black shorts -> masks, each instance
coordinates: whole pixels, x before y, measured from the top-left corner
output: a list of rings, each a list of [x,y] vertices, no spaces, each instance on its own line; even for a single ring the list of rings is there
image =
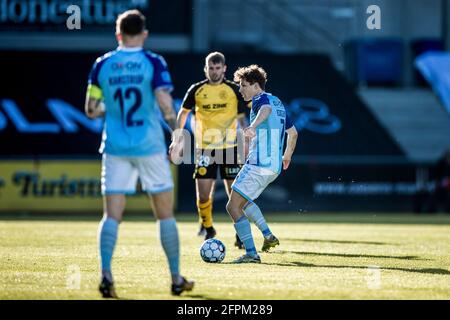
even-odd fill
[[[241,169],[242,165],[239,160],[238,151],[237,147],[211,150],[199,149],[196,150],[196,162],[195,171],[193,177],[195,179],[216,179],[218,170],[220,174],[221,179],[233,180]]]

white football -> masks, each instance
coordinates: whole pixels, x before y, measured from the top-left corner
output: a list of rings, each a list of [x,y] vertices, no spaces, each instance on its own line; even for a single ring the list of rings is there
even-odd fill
[[[205,241],[204,241],[201,247],[200,248],[200,255],[203,260],[204,261],[210,263],[220,263],[225,258],[226,250],[225,246],[220,240],[216,239],[209,239]]]

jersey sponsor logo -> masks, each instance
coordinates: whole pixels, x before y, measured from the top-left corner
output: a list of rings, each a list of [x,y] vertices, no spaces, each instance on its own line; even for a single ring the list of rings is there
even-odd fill
[[[219,93],[219,98],[224,99],[224,100],[227,99],[228,96],[226,91],[225,90],[221,90]]]
[[[223,104],[212,104],[212,105],[210,104],[202,105],[202,108],[206,110],[208,110],[223,109],[227,107],[227,104],[225,103]]]
[[[225,103],[223,104],[213,104],[212,107],[214,109],[219,109],[226,108],[227,106],[227,104]]]
[[[204,89],[203,85],[202,87],[199,88],[196,92],[196,96],[199,96],[200,94]]]
[[[122,62],[111,63],[111,69],[114,71],[119,70],[123,70],[125,69],[129,71],[136,70],[138,70],[142,68],[142,63],[130,61],[124,63]]]
[[[286,116],[286,114],[285,110],[276,109],[278,110],[276,110],[277,116],[284,117]]]
[[[198,167],[198,174],[202,176],[206,175],[207,171],[208,170],[204,167],[200,167],[199,169]]]
[[[145,77],[141,74],[139,75],[127,75],[111,77],[107,80],[110,80],[108,81],[110,85],[114,85],[133,84],[140,84],[143,82],[144,78]]]
[[[241,168],[239,167],[225,167],[225,173],[229,175],[233,175],[239,173],[239,172]]]

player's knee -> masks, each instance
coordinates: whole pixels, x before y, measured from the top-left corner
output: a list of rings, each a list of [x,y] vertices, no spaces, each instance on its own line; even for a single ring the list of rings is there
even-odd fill
[[[232,205],[234,204],[230,201],[228,201],[226,205],[226,209],[229,214],[232,214],[235,210],[235,205]]]
[[[209,196],[210,195],[201,195],[200,193],[199,197],[198,202],[200,205],[208,203],[211,199]]]
[[[155,211],[154,215],[157,220],[163,220],[170,219],[174,217],[173,211],[171,210],[157,210],[159,211]]]
[[[209,196],[207,195],[199,195],[199,201],[201,204],[206,203],[209,201]]]
[[[245,214],[246,209],[247,210],[251,210],[251,208],[253,205],[253,203],[249,201],[243,205],[242,209]]]
[[[105,212],[104,214],[104,218],[105,216],[106,218],[115,220],[116,222],[120,224],[122,221],[122,216],[117,214],[114,214],[109,212]]]
[[[153,211],[153,213],[156,219],[161,220],[173,218],[173,207],[171,204],[167,203],[154,202]]]

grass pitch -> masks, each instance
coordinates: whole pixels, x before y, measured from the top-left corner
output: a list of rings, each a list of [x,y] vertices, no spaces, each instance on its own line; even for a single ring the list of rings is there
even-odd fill
[[[450,299],[450,216],[440,215],[427,216],[407,215],[349,215],[337,214],[331,215],[310,213],[299,215],[267,215],[272,230],[279,238],[282,244],[269,253],[261,253],[262,264],[233,265],[228,263],[243,253],[233,247],[234,229],[226,215],[216,217],[217,238],[225,243],[227,250],[224,262],[219,264],[205,264],[198,255],[202,239],[196,235],[198,225],[193,215],[179,216],[182,274],[196,281],[196,288],[190,293],[182,295],[180,299]],[[0,222],[0,299],[100,299],[98,292],[97,218],[75,217],[63,218],[3,217]],[[174,299],[169,292],[170,285],[167,265],[159,240],[156,224],[151,219],[126,218],[119,230],[119,238],[113,262],[113,269],[118,295],[124,299]],[[252,228],[258,249],[262,244],[262,238],[257,228]]]

